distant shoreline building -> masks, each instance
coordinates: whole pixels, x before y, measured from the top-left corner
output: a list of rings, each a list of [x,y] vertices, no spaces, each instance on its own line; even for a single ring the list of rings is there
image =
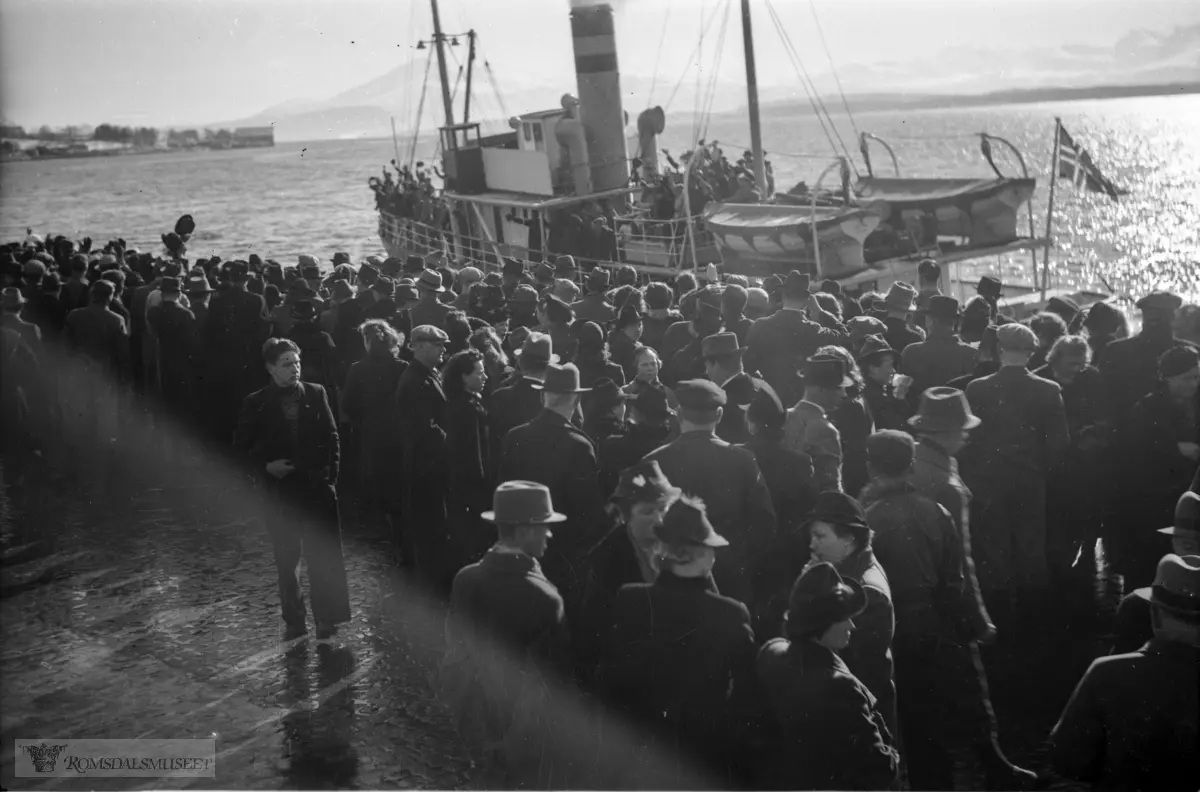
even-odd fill
[[[233,148],[274,147],[274,129],[271,125],[264,127],[248,127],[236,128],[233,133],[231,144]]]

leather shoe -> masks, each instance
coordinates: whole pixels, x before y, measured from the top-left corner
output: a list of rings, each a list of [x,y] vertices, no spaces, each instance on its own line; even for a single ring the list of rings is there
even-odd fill
[[[297,624],[289,624],[286,628],[284,634],[284,641],[290,641],[307,634],[308,630],[306,624],[302,623]]]
[[[325,625],[318,622],[316,629],[316,636],[317,640],[327,640],[333,637],[337,631],[337,625]]]

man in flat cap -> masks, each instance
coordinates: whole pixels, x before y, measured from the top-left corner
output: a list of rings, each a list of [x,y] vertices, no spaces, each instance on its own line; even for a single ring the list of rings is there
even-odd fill
[[[787,277],[781,290],[784,305],[778,312],[755,321],[747,335],[745,365],[748,371],[757,371],[775,390],[785,408],[791,408],[801,398],[802,386],[796,365],[811,356],[823,345],[847,345],[851,339],[849,333],[837,318],[820,307],[811,293],[809,277],[794,270]]]
[[[814,467],[814,484],[819,491],[842,490],[842,450],[840,433],[829,417],[845,399],[847,387],[854,383],[848,374],[844,360],[831,355],[816,355],[807,359],[804,374],[803,398],[790,409],[784,427],[784,446],[810,456]]]
[[[972,514],[976,537],[980,584],[994,613],[1003,616],[1018,604],[1025,617],[1044,613],[1049,584],[1046,556],[1046,480],[1063,462],[1070,438],[1060,385],[1033,375],[1026,367],[1038,341],[1031,329],[1016,323],[998,327],[997,338],[1001,368],[994,374],[972,381],[965,390],[972,411],[982,422],[974,434],[964,463],[964,476],[975,497]]]
[[[672,442],[650,453],[645,459],[657,461],[667,478],[684,492],[703,499],[714,528],[729,540],[731,546],[715,567],[714,575],[721,593],[746,603],[753,611],[756,594],[756,575],[775,538],[776,516],[765,481],[753,454],[749,450],[731,445],[715,435],[728,399],[716,383],[705,380],[686,380],[677,384],[674,393],[679,402],[680,435]]]
[[[449,338],[446,332],[437,327],[422,325],[413,329],[410,339],[413,358],[397,384],[396,399],[398,427],[403,446],[403,484],[408,486],[403,498],[406,508],[402,536],[402,562],[407,565],[415,564],[428,585],[437,585],[444,570],[441,566],[447,538],[445,496],[448,483],[448,457],[446,449],[446,396],[442,386],[438,369],[442,361]]]

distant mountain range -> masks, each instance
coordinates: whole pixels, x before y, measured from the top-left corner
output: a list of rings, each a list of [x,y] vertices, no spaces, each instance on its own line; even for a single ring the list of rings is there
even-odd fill
[[[838,76],[854,110],[915,109],[955,105],[1053,101],[1200,92],[1200,24],[1162,33],[1140,30],[1128,34],[1111,47],[1077,46],[1007,50],[951,47],[920,61],[852,63],[840,68]],[[266,109],[248,118],[214,123],[211,127],[274,126],[277,141],[390,136],[393,116],[400,134],[410,137],[427,61],[413,59],[370,81],[323,100],[295,99]],[[557,107],[562,94],[576,92],[573,75],[563,74],[556,78],[501,82],[500,101],[487,73],[476,72],[472,120],[485,120],[505,129],[505,116]],[[667,102],[667,89],[659,83],[650,97],[655,81],[641,74],[622,73],[621,82],[630,121],[652,99],[655,104]],[[711,106],[714,113],[737,111],[745,106],[745,86],[739,81],[718,79]],[[807,99],[793,82],[760,85],[760,100],[767,106],[807,105]],[[421,122],[422,132],[431,132],[442,118],[442,101],[436,73],[430,73]],[[694,80],[680,85],[668,110],[689,115],[699,103]],[[820,91],[832,93],[833,80],[826,74],[813,76]],[[829,107],[840,106],[840,100],[825,98]],[[461,97],[455,111],[462,113]]]

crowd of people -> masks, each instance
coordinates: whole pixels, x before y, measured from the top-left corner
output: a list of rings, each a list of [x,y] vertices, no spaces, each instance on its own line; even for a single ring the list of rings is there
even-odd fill
[[[278,261],[187,258],[188,217],[164,238],[164,254],[31,235],[2,249],[5,457],[28,466],[43,436],[69,417],[103,447],[119,438],[123,411],[146,405],[163,428],[164,453],[186,465],[189,441],[220,448],[260,493],[278,570],[284,637],[315,633],[327,640],[351,617],[338,503],[348,497],[393,537],[395,560],[425,592],[448,601],[444,696],[489,749],[504,785],[524,785],[554,743],[554,690],[581,691],[653,756],[677,755],[678,777],[656,777],[654,785],[827,789],[953,789],[978,776],[992,789],[1030,788],[1045,780],[1004,756],[979,657],[980,644],[1036,645],[1088,592],[1084,570],[1099,538],[1130,591],[1117,616],[1119,655],[1096,660],[1050,734],[1050,771],[1106,789],[1195,789],[1199,781],[1196,662],[1200,659],[1199,352],[1171,331],[1180,297],[1157,291],[1140,299],[1141,332],[1126,338],[1124,316],[1106,302],[1084,308],[1059,298],[1026,324],[1002,315],[1000,282],[986,276],[966,306],[942,292],[939,265],[922,262],[919,282],[854,297],[796,271],[753,285],[736,275],[704,283],[685,271],[669,282],[647,281],[630,267],[581,271],[569,255],[534,265],[508,259],[496,273],[416,257]],[[306,598],[297,572],[302,558],[309,572]]]

